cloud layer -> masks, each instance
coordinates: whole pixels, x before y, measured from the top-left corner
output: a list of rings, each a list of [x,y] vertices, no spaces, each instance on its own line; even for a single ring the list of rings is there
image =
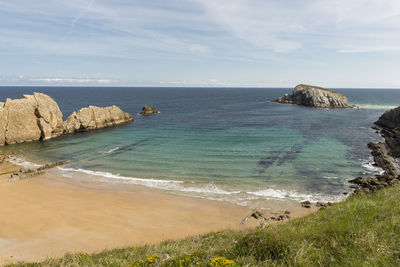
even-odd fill
[[[39,1],[23,0],[8,1],[0,0],[0,54],[3,60],[0,64],[0,71],[6,75],[15,76],[21,73],[37,77],[60,77],[66,81],[71,77],[77,77],[77,81],[86,79],[95,80],[100,76],[109,81],[121,80],[130,81],[145,80],[152,83],[182,80],[208,81],[217,77],[229,84],[242,83],[246,80],[271,81],[271,69],[290,72],[290,66],[308,65],[310,73],[319,64],[325,64],[326,59],[339,67],[347,57],[352,59],[355,68],[364,62],[355,54],[390,54],[390,58],[398,58],[400,50],[400,0],[303,0],[274,1],[270,0],[164,0],[144,1],[120,0],[109,1],[105,0],[43,0]],[[263,78],[261,73],[255,74],[257,67],[269,73],[268,79]],[[27,61],[33,67],[21,66],[21,60]],[[41,81],[58,83],[56,78]],[[276,82],[286,78],[276,77]],[[392,62],[390,68],[395,67]]]

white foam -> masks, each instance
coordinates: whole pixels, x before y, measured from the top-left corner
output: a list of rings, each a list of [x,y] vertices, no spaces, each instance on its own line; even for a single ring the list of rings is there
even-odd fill
[[[392,109],[398,107],[394,105],[381,105],[365,104],[357,104],[358,107],[362,109],[368,109],[385,110]]]
[[[153,179],[149,179],[132,177],[128,177],[122,176],[118,174],[114,174],[107,172],[97,171],[93,171],[80,168],[75,168],[58,166],[57,168],[62,171],[71,172],[78,172],[101,177],[112,179],[125,180],[130,182],[130,183],[152,187],[158,187],[156,188],[162,187],[162,185],[174,184],[178,184],[183,183],[183,181],[167,180]]]
[[[323,176],[323,178],[328,179],[337,179],[340,177],[334,176]]]
[[[113,148],[106,150],[101,153],[105,154],[108,154],[118,150],[119,148],[120,150],[120,147],[117,147]]]
[[[34,163],[27,161],[24,158],[20,157],[12,156],[10,157],[9,157],[8,161],[13,164],[25,167],[26,168],[38,168],[42,166],[42,165]]]
[[[114,179],[132,184],[141,185],[149,187],[154,188],[165,190],[176,191],[188,193],[195,193],[203,195],[229,195],[238,194],[242,191],[230,191],[224,190],[219,187],[214,183],[200,184],[197,186],[193,186],[194,183],[189,183],[190,185],[189,187],[184,181],[172,180],[165,180],[149,178],[142,178],[122,176],[118,174],[113,174],[108,172],[96,171],[89,170],[81,168],[75,168],[60,166],[56,167],[62,171],[62,176],[70,178],[69,172],[82,173],[90,175],[104,178],[109,180]]]
[[[373,163],[369,162],[367,162],[362,164],[362,167],[369,172],[375,174],[380,174],[380,175],[384,173],[384,170],[381,168],[377,166],[373,165]]]
[[[268,199],[276,199],[281,200],[290,199],[298,201],[302,201],[319,202],[317,201],[326,202],[336,202],[341,200],[345,198],[345,196],[321,195],[323,194],[305,194],[294,191],[288,191],[276,189],[274,189],[268,188],[270,189],[266,189],[253,192],[247,192],[248,194],[252,194],[258,196]]]

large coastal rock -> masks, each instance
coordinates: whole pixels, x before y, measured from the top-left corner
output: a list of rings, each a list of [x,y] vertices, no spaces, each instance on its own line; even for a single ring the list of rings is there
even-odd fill
[[[380,117],[380,118],[374,123],[378,125],[392,130],[392,129],[399,128],[400,130],[400,107],[396,107],[398,108],[393,108],[395,109],[388,110],[383,114]]]
[[[382,127],[381,134],[385,139],[386,144],[390,148],[389,155],[396,157],[400,157],[400,107],[398,107],[387,111],[374,123]]]
[[[355,107],[348,104],[347,98],[343,95],[337,92],[320,87],[302,84],[295,86],[292,95],[287,94],[283,97],[277,99],[276,102],[287,104],[294,104],[307,106],[319,108],[350,108]]]
[[[119,108],[114,106],[102,108],[91,106],[84,108],[77,112],[74,112],[63,124],[62,114],[56,102],[50,96],[40,93],[33,93],[33,95],[25,95],[20,99],[7,99],[6,102],[0,102],[0,145],[20,143],[41,140],[46,140],[63,135],[81,131],[85,131],[113,126],[132,121],[134,120],[129,114],[124,112]]]
[[[32,95],[25,95],[20,99],[7,99],[5,103],[0,103],[0,144],[12,144],[38,140],[42,139],[44,140],[59,136],[62,132],[62,114],[57,104],[53,99],[46,95],[41,93],[35,93]]]
[[[111,106],[102,108],[95,106],[89,106],[89,107],[80,109],[80,110],[71,114],[64,123],[64,134],[71,134],[71,133],[87,131],[118,125],[133,121],[132,116],[127,113],[122,111],[119,107],[115,106]]]

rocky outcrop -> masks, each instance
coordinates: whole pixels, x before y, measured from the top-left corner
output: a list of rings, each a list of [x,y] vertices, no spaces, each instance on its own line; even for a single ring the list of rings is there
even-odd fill
[[[113,126],[133,121],[133,118],[127,113],[123,112],[120,108],[113,106],[103,108],[92,106],[80,110],[73,113],[63,124],[62,114],[56,102],[50,96],[40,93],[33,93],[33,95],[25,95],[20,99],[7,99],[6,102],[0,102],[0,145],[11,144],[41,140],[46,140],[63,135],[81,131],[86,131]]]
[[[147,105],[143,107],[141,112],[139,113],[142,115],[151,115],[159,113],[159,112],[156,108],[149,106],[147,106]]]
[[[58,162],[54,162],[48,163],[38,168],[21,168],[18,170],[12,173],[9,178],[10,181],[20,180],[36,176],[42,174],[46,170],[65,164],[65,162],[64,161],[60,161]]]
[[[378,143],[374,143],[370,142],[368,145],[374,158],[375,165],[383,169],[384,173],[380,175],[375,175],[375,177],[359,177],[348,182],[354,184],[355,192],[372,192],[385,187],[400,184],[399,167],[396,160],[392,158],[396,158],[400,157],[400,107],[393,109],[385,112],[378,120],[376,124],[384,128],[377,132],[379,133],[385,138],[385,143],[380,142]]]
[[[398,128],[400,129],[400,107],[396,107],[398,108],[393,108],[395,109],[387,110],[382,116],[381,114],[380,118],[374,123],[385,128],[392,130]]]
[[[295,86],[292,95],[287,94],[283,97],[277,99],[276,102],[287,104],[294,104],[307,106],[311,107],[322,108],[351,108],[356,107],[348,104],[347,98],[343,95],[337,92],[320,87],[302,84]]]
[[[46,95],[41,93],[35,93],[32,95],[23,95],[22,99],[14,99],[16,100],[7,99],[5,103],[0,103],[0,144],[12,144],[38,140],[45,140],[56,137],[61,135],[62,131],[62,114],[57,104],[53,99]]]
[[[389,156],[387,152],[386,146],[385,144],[381,142],[377,143],[369,142],[368,147],[371,151],[371,153],[374,159],[375,165],[379,167],[384,170],[383,176],[388,176],[397,177],[399,174],[398,166],[391,156]]]
[[[111,106],[102,108],[95,106],[89,106],[89,107],[80,109],[80,110],[71,114],[64,123],[64,134],[68,134],[93,130],[108,127],[114,126],[122,124],[133,121],[135,120],[127,113],[122,111],[119,107],[115,106]]]
[[[380,132],[385,139],[385,141],[390,150],[389,155],[396,157],[400,157],[400,107],[398,107],[387,111],[374,123],[384,128]]]

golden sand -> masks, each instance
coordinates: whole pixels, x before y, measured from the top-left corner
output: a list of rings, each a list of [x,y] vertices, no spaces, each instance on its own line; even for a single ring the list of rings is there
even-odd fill
[[[51,257],[59,257],[69,252],[83,252],[91,253],[113,248],[145,244],[152,244],[171,239],[179,239],[189,236],[225,229],[242,229],[246,227],[254,227],[258,224],[254,219],[244,226],[240,224],[241,220],[251,212],[250,208],[223,202],[180,196],[151,190],[144,190],[140,188],[134,192],[126,192],[114,189],[100,189],[81,186],[65,179],[54,179],[50,176],[35,177],[18,181],[8,181],[9,172],[20,168],[9,163],[2,163],[0,167],[0,212],[0,264],[11,263],[17,261],[39,261]],[[298,208],[292,212],[292,216],[303,216],[313,210]]]

